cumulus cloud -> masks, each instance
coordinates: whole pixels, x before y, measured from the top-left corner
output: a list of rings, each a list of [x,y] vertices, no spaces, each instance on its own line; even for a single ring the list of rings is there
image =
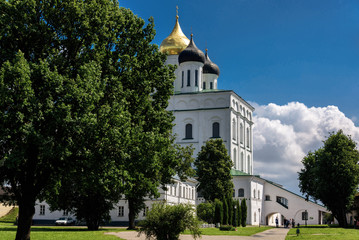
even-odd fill
[[[322,146],[322,142],[329,136],[329,133],[338,131],[341,128],[346,135],[351,135],[352,139],[359,143],[359,128],[355,126],[353,120],[348,118],[336,106],[318,107],[308,107],[302,103],[296,102],[291,102],[285,105],[277,105],[272,103],[267,105],[259,105],[255,103],[250,103],[255,107],[254,124],[254,169],[255,173],[266,179],[282,184],[286,188],[299,194],[298,181],[298,173],[302,166],[301,161],[306,154],[310,151],[314,151]]]

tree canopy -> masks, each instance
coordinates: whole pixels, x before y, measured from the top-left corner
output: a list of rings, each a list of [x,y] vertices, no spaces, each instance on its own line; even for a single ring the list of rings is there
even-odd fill
[[[299,173],[300,187],[302,193],[306,194],[308,198],[311,197],[321,201],[333,214],[338,221],[340,226],[344,227],[347,225],[346,214],[351,205],[359,183],[359,153],[356,147],[356,143],[352,140],[350,136],[345,135],[342,130],[341,130],[336,133],[331,133],[329,137],[324,141],[324,146],[314,152],[310,152],[302,159],[303,167]]]
[[[229,156],[226,148],[224,144],[222,139],[211,139],[202,147],[195,162],[195,166],[197,169],[197,173],[199,184],[198,189],[202,194],[206,200],[214,201],[216,199],[222,199],[226,196],[232,196],[233,187],[232,178],[230,171],[233,165],[232,161]]]
[[[37,199],[47,199],[56,203],[56,198],[65,198],[63,189],[77,182],[82,182],[71,192],[77,199],[67,199],[68,206],[61,206],[54,204],[55,208],[72,208],[74,201],[81,199],[86,203],[92,202],[80,196],[92,196],[108,200],[104,207],[108,209],[115,198],[124,193],[130,197],[138,193],[157,196],[157,186],[170,182],[173,174],[177,172],[184,175],[190,172],[191,159],[188,152],[174,146],[171,135],[173,115],[165,110],[173,88],[173,67],[164,66],[166,56],[160,53],[157,46],[151,43],[155,35],[154,24],[151,18],[146,26],[145,21],[136,16],[129,9],[120,8],[116,0],[98,0],[82,1],[0,0],[0,117],[0,184],[4,185],[9,197],[19,205],[19,221],[17,239],[29,239],[31,222],[34,211],[34,206]]]

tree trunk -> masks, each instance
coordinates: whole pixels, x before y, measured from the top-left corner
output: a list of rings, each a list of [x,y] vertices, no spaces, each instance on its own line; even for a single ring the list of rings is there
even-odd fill
[[[99,222],[95,220],[89,220],[87,221],[86,221],[88,229],[89,230],[93,231],[97,231],[99,228]]]
[[[338,212],[337,221],[338,219],[339,226],[344,228],[347,227],[346,211],[344,209],[340,209]]]
[[[22,201],[19,204],[19,209],[18,224],[16,236],[15,240],[30,240],[31,227],[32,223],[33,216],[35,212],[35,202],[27,199]]]
[[[129,221],[129,225],[128,229],[131,230],[135,229],[136,228],[135,223],[135,218],[136,214],[135,212],[134,203],[133,201],[129,199],[128,201],[129,205],[129,215],[128,213]]]

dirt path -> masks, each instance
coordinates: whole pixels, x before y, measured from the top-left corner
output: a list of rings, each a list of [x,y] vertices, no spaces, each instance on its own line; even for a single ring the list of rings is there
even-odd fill
[[[7,214],[13,207],[14,206],[4,206],[4,205],[0,203],[0,217],[1,217]]]

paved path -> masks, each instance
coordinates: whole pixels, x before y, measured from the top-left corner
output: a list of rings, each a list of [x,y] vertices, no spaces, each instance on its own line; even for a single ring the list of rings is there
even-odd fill
[[[280,228],[273,228],[260,233],[255,234],[251,236],[216,236],[202,235],[201,240],[252,240],[256,239],[271,240],[284,240],[289,230],[290,229]],[[114,235],[127,240],[145,240],[145,235],[141,233],[140,237],[139,237],[137,232],[133,231],[125,231],[123,232],[110,232],[105,234],[107,234]],[[181,235],[179,240],[193,240],[193,237],[190,235]]]
[[[14,206],[4,206],[4,205],[0,203],[0,217],[1,217],[7,214],[13,207]]]

